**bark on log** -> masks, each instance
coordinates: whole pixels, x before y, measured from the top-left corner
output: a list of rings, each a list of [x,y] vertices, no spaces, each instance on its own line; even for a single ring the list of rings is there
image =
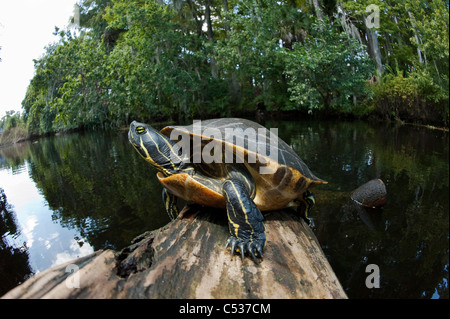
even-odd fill
[[[313,232],[291,209],[265,214],[265,225],[267,241],[262,262],[256,262],[247,257],[243,260],[237,255],[231,256],[230,250],[225,250],[225,244],[229,235],[225,211],[220,214],[212,209],[190,206],[185,208],[177,219],[161,229],[146,233],[136,238],[132,244],[119,253],[108,250],[96,252],[90,255],[45,271],[36,275],[6,294],[1,298],[346,298],[346,294],[326,258]],[[79,270],[73,273],[67,272],[65,267],[76,264]],[[75,287],[79,280],[79,288]]]

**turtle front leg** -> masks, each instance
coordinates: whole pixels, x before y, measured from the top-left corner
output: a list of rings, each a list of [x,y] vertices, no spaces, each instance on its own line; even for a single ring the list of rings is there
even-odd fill
[[[226,199],[226,205],[229,224],[229,229],[232,236],[228,240],[226,248],[231,245],[231,250],[232,254],[240,251],[242,259],[248,251],[254,259],[262,256],[266,238],[264,231],[263,216],[249,195],[249,192],[242,181],[235,179],[228,179],[223,185],[223,192]]]
[[[163,188],[162,196],[164,205],[169,216],[171,220],[172,220],[176,219],[179,213],[176,203],[177,203],[177,197],[171,193],[165,188]]]

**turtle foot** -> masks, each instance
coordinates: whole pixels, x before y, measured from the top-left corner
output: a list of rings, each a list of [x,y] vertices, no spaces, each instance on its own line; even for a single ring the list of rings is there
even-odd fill
[[[226,247],[227,249],[230,245],[232,254],[238,253],[240,252],[242,260],[245,258],[245,254],[249,253],[253,260],[258,260],[258,257],[262,259],[263,255],[263,248],[266,240],[259,240],[253,241],[240,239],[232,236],[227,241]]]

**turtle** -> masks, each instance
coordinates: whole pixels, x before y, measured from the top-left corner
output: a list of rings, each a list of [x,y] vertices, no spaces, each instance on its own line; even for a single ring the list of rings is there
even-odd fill
[[[293,206],[307,223],[311,224],[310,212],[316,199],[309,189],[317,185],[328,183],[315,176],[303,161],[288,144],[258,123],[246,119],[236,118],[220,118],[195,122],[187,126],[166,126],[160,132],[149,125],[133,121],[130,125],[128,136],[129,141],[143,158],[158,170],[157,177],[163,187],[162,198],[169,217],[173,220],[178,217],[177,199],[181,198],[189,202],[216,208],[220,211],[226,210],[230,235],[225,247],[231,249],[231,254],[249,255],[255,260],[262,259],[266,239],[262,212],[271,211]]]

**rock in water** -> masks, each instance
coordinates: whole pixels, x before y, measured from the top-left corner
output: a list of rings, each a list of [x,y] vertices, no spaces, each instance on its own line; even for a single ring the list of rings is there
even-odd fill
[[[381,179],[374,179],[355,189],[351,195],[351,199],[357,203],[365,207],[380,207],[385,205],[387,200],[387,194],[386,187],[384,183]]]

